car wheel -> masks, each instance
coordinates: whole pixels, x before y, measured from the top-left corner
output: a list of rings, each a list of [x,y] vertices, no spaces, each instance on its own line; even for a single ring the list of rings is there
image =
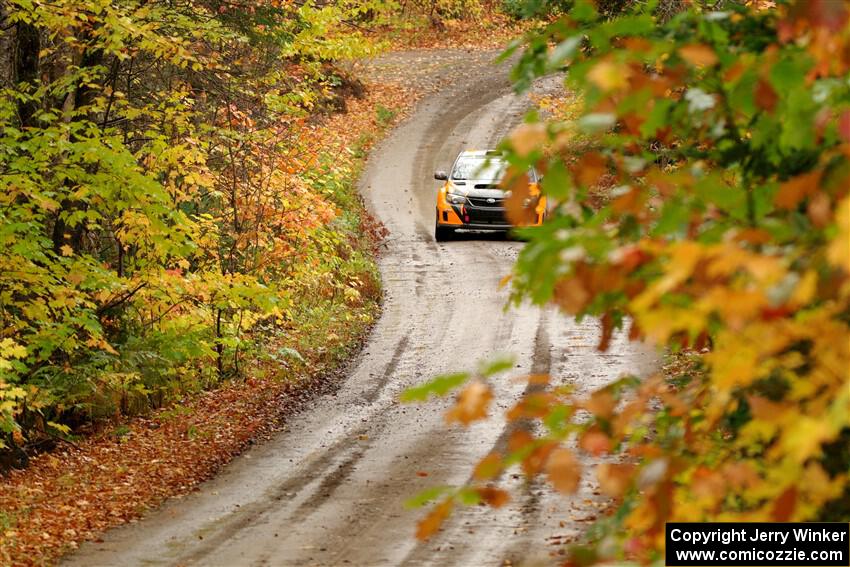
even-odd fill
[[[438,242],[442,242],[450,240],[454,237],[454,229],[452,228],[440,226],[439,224],[435,222],[434,238]]]

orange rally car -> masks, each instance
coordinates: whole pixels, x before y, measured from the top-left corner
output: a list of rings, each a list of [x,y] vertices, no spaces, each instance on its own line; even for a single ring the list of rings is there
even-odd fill
[[[442,241],[451,239],[456,229],[496,231],[508,231],[514,227],[505,216],[505,201],[510,195],[498,185],[508,166],[503,158],[501,152],[489,150],[487,151],[463,151],[457,157],[449,173],[437,171],[434,176],[437,180],[445,181],[438,191],[436,205],[435,240]],[[546,198],[539,195],[539,177],[533,168],[529,171],[531,199],[536,200],[536,220],[531,224],[538,225],[544,221],[546,210]]]

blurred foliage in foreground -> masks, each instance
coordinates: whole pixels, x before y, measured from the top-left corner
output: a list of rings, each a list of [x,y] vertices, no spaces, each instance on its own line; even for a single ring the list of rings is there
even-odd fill
[[[565,69],[567,91],[580,94],[579,102],[561,101],[571,119],[528,120],[504,144],[518,173],[534,163],[545,175],[543,190],[558,206],[544,227],[523,230],[530,240],[517,261],[512,282],[514,299],[556,304],[569,315],[599,317],[601,351],[617,329],[687,356],[691,362],[674,375],[624,379],[580,400],[565,387],[537,387],[506,414],[509,421],[531,420],[537,427],[517,429],[505,454],[488,454],[477,467],[470,486],[447,493],[420,525],[420,538],[432,534],[458,501],[502,505],[508,496],[497,487],[502,470],[518,463],[529,477],[544,473],[558,491],[575,492],[582,474],[592,474],[615,505],[570,553],[573,565],[611,560],[662,561],[665,521],[849,520],[850,516],[850,88],[850,27],[845,2],[723,3],[716,10],[691,7],[660,17],[653,2],[638,2],[616,17],[602,17],[590,2],[579,1],[568,14],[524,39],[529,43],[513,73],[517,88],[524,91],[535,77]],[[485,417],[492,397],[486,373],[435,381],[440,393],[466,383],[447,419],[464,423]],[[521,174],[507,179],[513,192],[527,198],[527,182]],[[605,458],[594,470],[582,470],[583,455]],[[428,397],[428,385],[413,397]]]

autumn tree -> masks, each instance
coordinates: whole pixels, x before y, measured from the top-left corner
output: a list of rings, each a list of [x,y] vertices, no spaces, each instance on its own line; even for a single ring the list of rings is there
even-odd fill
[[[653,3],[631,3],[625,12],[610,18],[582,0],[565,16],[530,35],[512,78],[520,91],[541,75],[564,70],[568,95],[553,106],[553,118],[541,121],[533,114],[503,145],[516,172],[533,165],[544,173],[543,192],[557,204],[545,226],[520,231],[528,240],[516,264],[511,285],[514,299],[556,304],[569,316],[599,318],[603,351],[617,329],[660,346],[674,361],[666,373],[644,378],[626,377],[581,400],[562,387],[538,388],[509,411],[507,420],[529,419],[538,425],[534,434],[515,439],[506,455],[489,455],[479,465],[471,485],[446,495],[423,522],[420,536],[432,534],[455,502],[504,502],[491,496],[498,471],[520,462],[529,477],[546,471],[556,490],[573,492],[580,475],[594,475],[613,507],[572,554],[572,563],[628,559],[647,563],[663,557],[665,521],[847,520],[850,515],[850,236],[850,88],[850,29],[847,5],[839,2],[725,3],[717,7],[694,4],[670,16],[656,13]],[[450,416],[483,417],[490,403],[488,371],[476,376],[463,375],[447,384],[444,377],[414,392],[419,398],[466,383]],[[581,471],[582,455],[623,455],[623,462]],[[505,182],[515,193],[528,192],[525,181],[509,172]]]
[[[296,272],[328,273],[355,229],[330,222],[339,215],[332,193],[316,190],[317,179],[303,174],[322,156],[295,130],[307,128],[309,119],[339,110],[339,90],[353,82],[333,62],[366,54],[373,47],[351,23],[366,10],[378,10],[382,3],[240,2],[58,1],[49,3],[7,0],[0,5],[4,51],[0,105],[0,371],[0,442],[22,444],[28,435],[57,434],[93,417],[141,411],[176,395],[239,373],[241,355],[253,342],[247,333],[269,317],[285,324],[304,281]]]

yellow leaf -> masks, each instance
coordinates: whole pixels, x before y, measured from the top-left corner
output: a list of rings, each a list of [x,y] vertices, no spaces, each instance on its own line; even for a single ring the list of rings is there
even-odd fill
[[[827,420],[825,416],[821,419],[801,415],[793,424],[786,428],[783,434],[780,446],[774,449],[780,450],[794,458],[798,462],[802,462],[811,457],[820,455],[822,443],[830,441],[836,436],[836,430]]]
[[[850,197],[846,197],[838,204],[835,219],[838,226],[838,233],[829,245],[828,254],[828,259],[832,264],[841,268],[850,274]]]
[[[797,285],[789,301],[792,306],[802,306],[806,305],[813,300],[817,291],[817,273],[811,269],[807,270]]]
[[[74,252],[72,247],[68,245],[64,245],[60,247],[60,251],[62,255],[68,257],[68,256],[72,256]]]
[[[630,75],[629,69],[624,65],[616,63],[609,59],[607,59],[598,63],[588,72],[587,76],[588,80],[604,91],[610,91],[625,88],[628,84],[628,79]]]

